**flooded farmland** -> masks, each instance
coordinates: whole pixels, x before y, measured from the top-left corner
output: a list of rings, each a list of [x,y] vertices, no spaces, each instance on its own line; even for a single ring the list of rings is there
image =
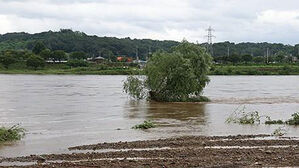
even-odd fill
[[[245,106],[247,111],[259,111],[261,115],[268,115],[275,119],[287,119],[294,113],[299,111],[299,76],[211,76],[211,81],[203,93],[213,101],[205,104],[195,103],[176,103],[138,102],[130,100],[122,91],[122,83],[127,76],[96,76],[88,75],[84,76],[36,75],[0,75],[0,125],[7,126],[19,124],[27,130],[25,138],[18,142],[1,145],[0,150],[0,157],[13,157],[33,154],[64,153],[68,151],[68,147],[106,142],[130,141],[139,140],[148,140],[186,135],[203,135],[207,136],[218,135],[261,134],[271,134],[279,125],[242,125],[225,123],[226,118],[238,107]],[[145,120],[153,120],[159,127],[146,131],[130,129],[131,127]],[[299,128],[294,126],[286,126],[287,136],[299,136]]]

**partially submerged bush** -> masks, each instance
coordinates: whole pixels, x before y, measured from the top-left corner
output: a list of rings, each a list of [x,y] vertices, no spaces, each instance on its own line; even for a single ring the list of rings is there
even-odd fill
[[[232,123],[245,124],[258,124],[260,123],[260,119],[261,117],[257,111],[250,112],[246,112],[245,109],[245,105],[243,108],[239,110],[239,108],[236,109],[233,114],[231,114],[229,118],[225,121],[228,123]]]
[[[145,121],[141,124],[136,125],[133,127],[131,128],[134,129],[145,129],[154,128],[155,126],[155,124],[149,120],[147,121]]]
[[[148,62],[144,70],[146,78],[143,82],[137,78],[132,77],[128,77],[127,81],[124,84],[124,89],[131,97],[136,98],[143,98],[140,93],[147,91],[149,92],[145,95],[152,100],[167,102],[184,102],[192,100],[195,101],[194,97],[199,100],[202,95],[203,88],[206,86],[209,81],[208,74],[211,63],[212,58],[205,50],[205,49],[198,45],[189,43],[187,41],[183,41],[181,44],[173,48],[172,52],[168,53],[168,52],[161,51],[154,53]]]
[[[272,135],[277,136],[281,136],[285,135],[287,131],[284,129],[280,127],[277,129],[275,129]]]
[[[267,121],[265,121],[265,124],[269,125],[274,124],[284,124],[285,122],[281,120],[272,120],[269,116],[265,117],[267,118]]]
[[[19,140],[25,135],[25,131],[24,129],[19,127],[19,125],[15,125],[10,128],[1,127],[0,130],[0,144],[1,142],[12,141]]]
[[[269,121],[265,121],[265,124],[269,125],[274,124],[284,124],[285,122],[281,120],[267,120]]]
[[[271,118],[269,117],[267,117],[268,119],[269,120],[264,123],[267,124],[280,124],[295,125],[299,125],[299,113],[295,113],[291,115],[293,116],[291,117],[294,117],[286,121],[280,120],[271,120]]]
[[[292,117],[294,118],[292,118],[287,121],[286,120],[286,124],[293,125],[299,125],[299,112],[292,114]]]

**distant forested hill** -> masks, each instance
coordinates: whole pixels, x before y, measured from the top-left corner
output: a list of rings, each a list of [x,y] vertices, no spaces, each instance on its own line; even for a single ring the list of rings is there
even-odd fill
[[[0,36],[0,50],[12,49],[16,50],[21,49],[27,49],[31,50],[34,46],[37,41],[43,42],[49,49],[54,50],[64,50],[65,52],[82,51],[87,53],[91,56],[100,56],[107,57],[111,54],[116,55],[126,55],[131,57],[135,57],[136,53],[136,49],[138,46],[138,53],[139,57],[143,59],[147,56],[149,52],[153,52],[159,50],[170,50],[171,47],[175,46],[180,42],[172,41],[162,41],[146,39],[137,39],[123,38],[107,37],[89,36],[82,32],[73,31],[68,29],[63,29],[58,32],[51,31],[33,34],[23,33],[8,33]]]
[[[68,29],[63,29],[57,32],[51,31],[33,34],[23,33],[25,32],[17,33],[8,33],[0,36],[0,50],[15,49],[27,49],[31,50],[37,41],[42,41],[50,50],[64,50],[65,52],[82,51],[87,53],[91,56],[98,56],[109,57],[112,53],[114,56],[119,55],[126,55],[134,58],[136,53],[136,48],[138,45],[138,55],[143,59],[148,55],[149,51],[153,52],[159,50],[159,49],[168,51],[171,47],[175,46],[180,42],[172,41],[162,41],[146,39],[137,39],[123,38],[107,37],[89,36],[82,32],[73,31]],[[226,56],[228,53],[228,48],[230,54],[242,55],[249,54],[255,56],[264,56],[268,47],[270,56],[279,52],[279,51],[289,55],[298,56],[299,49],[299,45],[294,46],[281,44],[259,43],[241,43],[237,44],[228,42],[222,42],[213,44],[213,56]]]
[[[227,42],[220,42],[222,43],[217,43],[213,44],[214,57],[215,56],[224,56],[228,55],[228,49],[231,56],[232,55],[234,54],[239,55],[245,55],[247,54],[255,56],[262,56],[266,55],[267,49],[267,47],[269,51],[269,55],[274,55],[279,52],[282,52],[288,55],[292,54],[294,56],[298,56],[299,52],[299,46],[298,44],[294,46],[281,44],[279,43],[265,43],[267,42],[261,43],[248,43],[250,42],[244,43],[238,43],[238,44]]]

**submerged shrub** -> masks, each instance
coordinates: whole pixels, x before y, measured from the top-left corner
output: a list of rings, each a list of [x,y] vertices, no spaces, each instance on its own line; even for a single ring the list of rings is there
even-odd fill
[[[292,118],[287,121],[286,120],[286,124],[293,125],[299,125],[299,113],[298,112],[293,114],[292,115],[293,118]]]
[[[271,120],[271,119],[270,117],[266,117],[269,119],[264,123],[267,124],[280,124],[295,125],[299,125],[299,113],[295,113],[291,115],[293,116],[291,117],[294,117],[286,121],[280,120]]]
[[[272,135],[277,136],[281,136],[285,135],[287,131],[281,127],[277,128],[279,129],[275,129]]]
[[[265,124],[271,125],[272,124],[284,124],[285,122],[281,120],[270,120],[272,119],[268,116],[266,117],[267,119],[267,121],[265,121]]]
[[[245,105],[243,108],[239,110],[238,108],[235,110],[233,114],[231,114],[229,118],[227,118],[226,122],[229,123],[248,124],[253,124],[257,123],[258,124],[260,123],[260,119],[261,117],[257,111],[250,112],[246,112],[245,109]]]
[[[280,120],[269,120],[264,123],[270,125],[273,124],[284,124],[284,121]]]
[[[1,142],[12,141],[19,140],[25,135],[25,131],[24,129],[19,127],[19,125],[15,125],[10,128],[1,127],[0,130],[0,144]]]
[[[134,129],[145,129],[154,128],[155,126],[155,124],[149,120],[147,121],[145,121],[141,124],[136,125],[133,127],[131,128]]]

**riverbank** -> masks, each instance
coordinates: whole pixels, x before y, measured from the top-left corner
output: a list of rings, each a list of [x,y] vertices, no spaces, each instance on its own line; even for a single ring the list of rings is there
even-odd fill
[[[210,75],[299,75],[299,64],[272,64],[266,65],[250,64],[246,65],[243,64],[239,65],[213,65],[211,69]]]
[[[121,75],[134,75],[143,74],[142,69],[137,68],[136,65],[132,66],[116,65],[118,66],[100,65],[102,64],[97,65],[93,65],[88,67],[70,67],[65,64],[48,64],[42,69],[32,70],[34,69],[29,69],[24,66],[13,66],[8,69],[2,68],[0,66],[0,74],[34,74],[45,75],[49,74],[64,75]],[[239,65],[218,65],[214,64],[211,68],[209,75],[299,75],[299,64],[282,64],[260,65],[255,64],[243,65],[245,64]]]
[[[219,136],[215,137],[193,136],[153,140],[129,142],[107,143],[103,143],[73,147],[69,148],[71,153],[67,154],[29,155],[31,156],[12,158],[1,158],[0,163],[1,167],[18,167],[46,167],[139,167],[137,166],[146,167],[266,167],[272,167],[285,166],[294,167],[299,166],[299,138],[281,138],[264,135],[240,135],[238,136]]]

